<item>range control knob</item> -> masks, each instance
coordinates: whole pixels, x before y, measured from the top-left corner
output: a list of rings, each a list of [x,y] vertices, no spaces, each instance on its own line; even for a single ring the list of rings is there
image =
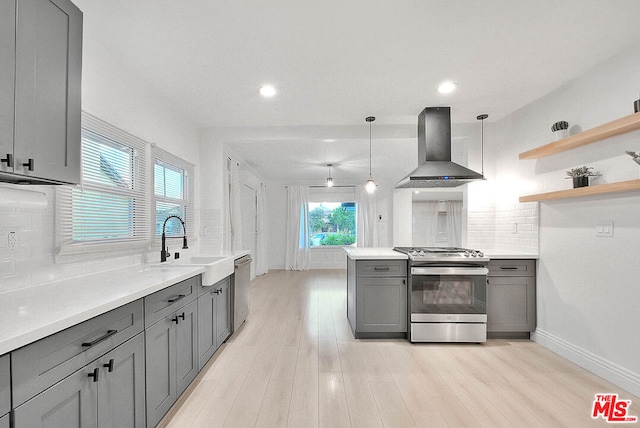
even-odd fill
[[[477,253],[479,257],[484,257],[484,253],[480,251],[477,252]]]
[[[478,257],[478,253],[474,250],[471,252],[471,256],[474,257]]]

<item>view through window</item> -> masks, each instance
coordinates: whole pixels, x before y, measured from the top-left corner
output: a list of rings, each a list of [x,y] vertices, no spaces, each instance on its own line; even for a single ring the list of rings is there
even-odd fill
[[[354,244],[356,241],[356,202],[309,202],[310,247],[329,246],[341,246]]]

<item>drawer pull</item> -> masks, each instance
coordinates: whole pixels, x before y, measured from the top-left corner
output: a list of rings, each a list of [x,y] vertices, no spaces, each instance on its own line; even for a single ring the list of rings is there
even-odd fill
[[[108,372],[112,372],[114,367],[114,359],[110,359],[108,363],[107,364],[103,364],[103,367],[108,369]]]
[[[501,266],[500,269],[503,270],[518,270],[518,267],[516,266]]]
[[[180,323],[179,322],[179,320],[178,316],[176,316],[174,317],[170,320],[176,324]]]
[[[93,378],[93,382],[98,382],[99,378],[99,368],[95,368],[92,373],[89,373],[88,376],[89,377]]]
[[[108,330],[106,334],[90,342],[86,342],[82,343],[83,348],[84,347],[91,347],[105,340],[114,335],[119,331],[117,330]]]
[[[168,303],[174,303],[186,297],[186,295],[182,294],[168,300]]]
[[[182,314],[178,315],[178,318],[182,318],[180,319],[185,320],[185,313],[183,312]]]
[[[389,271],[389,267],[374,267],[374,270],[377,271]]]

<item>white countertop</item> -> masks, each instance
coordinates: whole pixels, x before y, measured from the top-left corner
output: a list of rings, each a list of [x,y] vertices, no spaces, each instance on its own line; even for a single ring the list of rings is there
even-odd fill
[[[343,247],[343,249],[351,259],[357,260],[394,259],[406,260],[409,257],[405,254],[395,251],[390,247],[365,247],[361,248],[351,247]]]
[[[132,266],[16,290],[0,293],[0,355],[6,353],[121,306],[204,272],[205,266],[160,266],[150,264],[144,265]],[[225,255],[232,260],[250,253],[247,250]],[[231,271],[220,272],[220,280],[233,273],[233,263]]]

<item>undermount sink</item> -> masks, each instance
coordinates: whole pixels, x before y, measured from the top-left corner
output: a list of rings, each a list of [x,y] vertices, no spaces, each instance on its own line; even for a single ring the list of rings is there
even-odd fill
[[[234,272],[234,257],[230,256],[188,256],[181,258],[175,259],[160,263],[155,263],[151,266],[158,267],[183,267],[187,266],[204,267],[204,271],[202,275],[202,286],[210,286]]]

